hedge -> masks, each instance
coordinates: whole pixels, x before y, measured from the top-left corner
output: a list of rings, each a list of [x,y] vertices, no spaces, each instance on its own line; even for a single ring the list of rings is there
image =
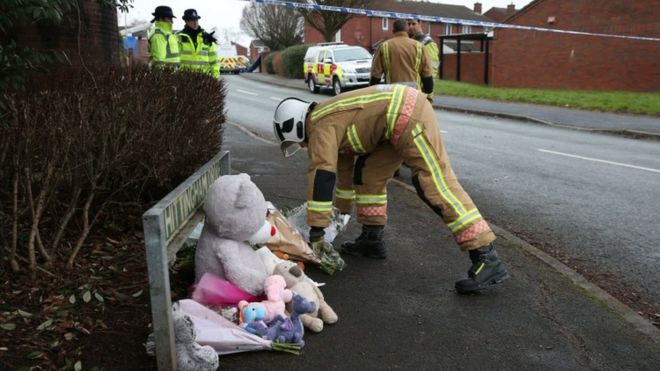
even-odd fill
[[[11,247],[10,259],[12,268],[19,269],[16,256],[27,256],[33,273],[38,260],[48,263],[55,259],[66,258],[68,266],[72,268],[76,255],[95,226],[123,216],[114,209],[125,204],[137,205],[146,210],[152,202],[161,198],[220,150],[224,112],[225,89],[223,82],[199,73],[155,69],[139,66],[131,68],[96,66],[83,71],[76,70],[44,76],[37,86],[29,86],[20,94],[2,93],[8,108],[0,126],[0,245]]]
[[[283,63],[285,76],[289,78],[300,79],[304,78],[303,67],[304,57],[309,45],[296,45],[288,48],[283,51],[282,54]]]

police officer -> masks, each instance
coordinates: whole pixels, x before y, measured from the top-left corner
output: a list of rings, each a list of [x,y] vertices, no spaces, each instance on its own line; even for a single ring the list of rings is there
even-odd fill
[[[430,59],[426,50],[423,45],[412,39],[410,39],[406,31],[407,24],[405,20],[399,19],[394,22],[393,27],[394,36],[380,45],[372,61],[370,85],[379,84],[384,74],[386,84],[394,83],[403,84],[417,88],[427,94],[433,93],[433,72]]]
[[[153,67],[169,67],[174,68],[178,67],[180,61],[179,52],[179,47],[177,39],[172,33],[172,25],[174,16],[171,8],[167,6],[158,6],[152,14],[155,18],[150,22],[154,24],[149,32],[148,47],[150,55],[149,64]]]
[[[333,202],[344,213],[351,213],[353,201],[357,207],[357,220],[362,226],[362,233],[354,242],[342,244],[341,251],[346,254],[366,256],[372,258],[386,258],[386,251],[383,239],[384,226],[387,220],[387,201],[386,186],[396,168],[404,161],[410,166],[413,176],[413,183],[420,198],[440,216],[451,231],[459,247],[469,253],[472,264],[468,272],[468,278],[457,281],[455,287],[458,293],[470,293],[504,281],[509,277],[492,244],[496,237],[469,196],[460,185],[449,163],[433,108],[424,95],[417,90],[403,85],[378,85],[342,94],[318,104],[291,98],[284,99],[276,109],[274,117],[274,130],[286,158],[302,147],[308,147],[309,162],[307,196],[307,220],[311,227],[310,241],[315,251],[326,248],[323,228],[329,225]]]
[[[218,62],[217,49],[216,41],[212,34],[205,32],[199,25],[199,21],[200,17],[195,9],[186,9],[182,18],[185,22],[185,26],[183,30],[177,33],[179,40],[179,46],[181,57],[181,67],[183,68],[208,74],[216,79],[220,77],[220,66]]]
[[[407,22],[408,29],[408,33],[409,37],[421,43],[427,51],[430,59],[433,71],[433,77],[438,77],[438,71],[440,62],[439,59],[439,52],[438,45],[433,41],[432,37],[422,32],[421,25],[419,21],[415,19],[408,19]]]

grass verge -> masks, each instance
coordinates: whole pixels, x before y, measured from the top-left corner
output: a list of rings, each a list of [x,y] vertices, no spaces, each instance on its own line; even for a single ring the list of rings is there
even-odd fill
[[[609,112],[631,113],[655,116],[660,116],[660,93],[644,93],[609,91],[591,91],[517,88],[497,88],[480,85],[444,80],[435,80],[435,94],[505,101],[541,104],[571,108]]]

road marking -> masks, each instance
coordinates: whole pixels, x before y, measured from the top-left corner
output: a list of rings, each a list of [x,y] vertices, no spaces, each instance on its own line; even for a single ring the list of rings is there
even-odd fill
[[[445,133],[449,133],[445,130],[440,130],[440,133],[447,134]]]
[[[270,97],[271,100],[274,100],[279,102],[283,100],[280,98],[274,97]]]
[[[598,162],[630,168],[647,171],[651,172],[660,173],[660,170],[651,168],[637,166],[623,163],[615,162],[582,156],[565,153],[547,150],[542,149],[538,149],[540,152],[553,154],[580,159],[591,161]]]
[[[247,91],[240,89],[236,89],[236,91],[246,94],[254,96],[256,96],[259,94],[252,92]]]

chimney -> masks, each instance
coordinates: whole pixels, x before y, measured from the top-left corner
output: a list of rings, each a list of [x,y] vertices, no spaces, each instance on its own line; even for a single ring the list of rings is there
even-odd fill
[[[477,2],[475,3],[474,4],[474,13],[481,14],[482,14],[482,4],[478,2]]]
[[[506,11],[507,16],[509,16],[516,12],[515,5],[516,4],[509,4],[507,7],[507,13]]]

